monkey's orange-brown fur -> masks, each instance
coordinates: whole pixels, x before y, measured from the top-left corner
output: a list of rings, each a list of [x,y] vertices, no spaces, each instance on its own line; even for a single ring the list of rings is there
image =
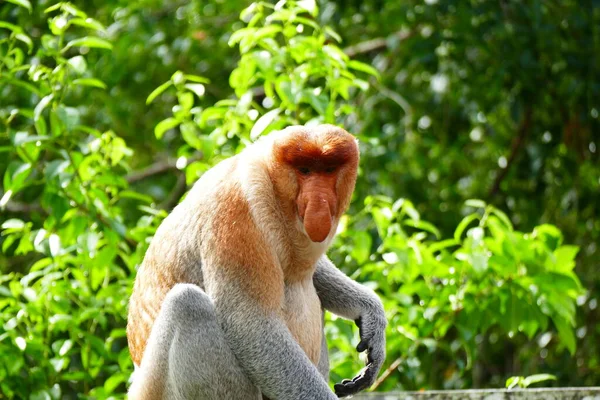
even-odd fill
[[[130,303],[127,331],[130,351],[135,365],[140,365],[148,337],[166,294],[176,283],[191,283],[199,286],[218,304],[227,293],[211,284],[225,277],[243,294],[242,298],[257,303],[264,312],[279,315],[285,322],[291,333],[313,363],[317,364],[320,356],[322,324],[321,306],[312,282],[315,265],[333,238],[339,219],[348,206],[354,187],[358,162],[358,147],[355,139],[340,128],[325,125],[314,128],[292,127],[265,137],[238,155],[222,162],[204,175],[174,212],[182,218],[166,219],[157,232],[158,240],[153,240],[138,273]]]

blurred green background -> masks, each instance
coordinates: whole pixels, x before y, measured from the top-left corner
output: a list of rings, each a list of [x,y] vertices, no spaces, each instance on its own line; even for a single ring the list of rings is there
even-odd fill
[[[555,379],[541,383],[550,386],[591,386],[600,381],[599,241],[600,235],[600,1],[379,0],[260,3],[224,1],[87,0],[61,4],[53,1],[5,0],[0,5],[0,246],[0,398],[123,398],[132,368],[125,336],[126,308],[135,273],[156,227],[202,173],[261,135],[290,124],[338,123],[361,140],[360,176],[349,214],[329,255],[349,276],[374,288],[383,299],[388,317],[388,359],[374,390],[402,390],[504,387],[508,378],[550,373]],[[327,325],[333,382],[354,376],[364,364],[354,349],[358,341],[354,325],[329,315]],[[526,386],[537,379],[513,378],[509,383]]]

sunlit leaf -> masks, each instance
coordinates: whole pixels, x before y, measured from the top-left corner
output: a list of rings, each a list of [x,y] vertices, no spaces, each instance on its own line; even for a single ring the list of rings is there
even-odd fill
[[[156,125],[154,132],[155,132],[155,136],[160,140],[165,133],[165,132],[171,129],[172,129],[180,124],[180,121],[174,118],[168,118],[164,120],[163,120]]]
[[[96,87],[97,88],[106,89],[106,84],[103,82],[97,79],[93,78],[79,78],[81,79],[76,79],[71,82],[75,85],[84,86]]]
[[[91,36],[87,36],[89,37],[84,37],[72,40],[73,41],[68,42],[66,46],[62,50],[63,52],[73,47],[85,47],[112,50],[113,46],[109,41],[97,37]]]
[[[195,93],[199,98],[203,97],[205,92],[205,88],[203,84],[196,83],[194,84],[187,83],[187,84],[183,85],[188,89]]]
[[[557,380],[556,376],[549,374],[537,374],[529,376],[528,376],[523,379],[523,383],[524,387],[528,387],[532,385],[532,384],[553,380]]]
[[[258,119],[253,126],[250,132],[250,137],[254,140],[258,138],[276,118],[277,118],[281,111],[279,108],[270,111],[265,114]]]
[[[172,83],[171,81],[167,81],[152,91],[148,96],[146,100],[146,104],[150,104],[153,100],[173,84]]]
[[[460,241],[463,233],[466,228],[474,221],[479,218],[477,214],[470,214],[463,218],[455,230],[454,234],[454,238],[456,241]]]
[[[29,0],[6,0],[7,2],[15,4],[21,7],[26,8],[29,12],[31,15],[32,9],[32,8],[31,4]]]
[[[9,23],[5,21],[0,21],[0,28],[4,28],[9,30],[15,33],[20,33],[24,32],[22,30],[19,26]]]

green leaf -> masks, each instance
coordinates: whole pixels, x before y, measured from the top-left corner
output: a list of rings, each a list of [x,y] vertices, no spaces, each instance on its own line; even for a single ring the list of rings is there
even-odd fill
[[[190,122],[185,122],[180,125],[180,131],[184,140],[192,147],[196,149],[201,149],[202,144],[199,138],[199,135],[196,128],[194,123]]]
[[[84,57],[80,55],[79,56],[75,56],[71,58],[67,61],[68,63],[77,73],[82,74],[86,71],[87,67],[87,63]]]
[[[433,243],[429,246],[430,251],[433,253],[437,252],[449,247],[456,246],[460,245],[460,241],[458,241],[454,239],[447,239],[445,240]]]
[[[20,87],[25,89],[38,96],[39,97],[43,97],[43,94],[41,90],[35,86],[27,82],[9,78],[10,77],[3,77],[4,81],[11,84],[12,85]]]
[[[179,105],[181,106],[180,113],[181,111],[184,115],[188,115],[190,111],[194,104],[194,99],[192,93],[188,92],[179,92],[177,98],[178,96]],[[176,116],[180,116],[177,113]]]
[[[154,131],[155,135],[158,139],[161,139],[165,132],[179,125],[180,121],[174,118],[168,118],[164,120],[163,120],[157,124]]]
[[[437,240],[438,239],[442,236],[439,230],[432,224],[428,222],[420,220],[410,219],[408,219],[403,221],[403,225],[414,227],[431,233],[436,236]]]
[[[536,374],[527,377],[523,379],[523,386],[527,388],[531,385],[536,383],[543,382],[551,380],[557,380],[556,376],[549,374]]]
[[[67,340],[66,340],[60,348],[58,354],[61,356],[65,356],[73,346],[73,341],[69,339]]]
[[[330,27],[328,26],[327,25],[324,29],[325,34],[329,36],[339,43],[343,42],[341,36]]]
[[[63,125],[68,131],[72,131],[75,127],[79,125],[80,119],[80,113],[78,109],[73,107],[68,107],[61,104],[55,111],[56,115]]]
[[[475,220],[479,218],[477,214],[470,214],[463,218],[459,224],[458,225],[454,233],[454,239],[459,242],[461,241],[461,237],[464,231],[468,226],[470,224]]]
[[[41,114],[45,108],[49,105],[52,100],[54,96],[54,94],[49,94],[41,99],[40,101],[36,106],[34,110],[34,114],[33,118],[35,122],[36,121],[40,119]],[[39,134],[43,135],[42,133]]]
[[[59,2],[49,7],[44,10],[44,13],[49,13],[53,11],[57,10],[62,7],[63,3],[64,2]]]
[[[50,360],[50,363],[53,367],[56,372],[59,372],[66,368],[67,364],[68,364],[67,359],[63,358],[54,358]]]
[[[316,0],[299,0],[296,4],[300,7],[307,11],[314,17],[316,17],[318,13],[318,8],[316,2]]]
[[[201,142],[201,148],[200,148],[204,159],[209,159],[213,156],[216,146],[217,148],[216,142],[217,141],[209,136],[204,135],[200,135],[199,137]]]
[[[505,213],[494,207],[490,207],[490,209],[491,213],[497,216],[510,231],[513,231],[513,226],[511,221],[507,215]]]
[[[6,191],[0,199],[0,209],[3,209],[6,205],[12,196],[13,194],[13,190],[11,189],[7,190]],[[6,185],[4,189],[8,189],[6,187]]]
[[[145,195],[141,193],[130,190],[124,190],[119,192],[119,197],[122,198],[128,198],[141,201],[150,204],[154,201],[152,197]]]
[[[184,75],[181,71],[177,71],[171,76],[171,80],[173,84],[177,86],[181,84],[185,83],[185,73]]]
[[[51,234],[48,241],[49,245],[50,253],[53,257],[55,257],[60,254],[61,249],[61,245],[60,238],[59,236],[55,234]]]
[[[146,104],[148,105],[149,104],[158,96],[173,84],[171,81],[167,81],[152,91],[148,96],[146,100]]]
[[[29,400],[52,400],[52,399],[49,393],[45,390],[40,390],[30,395]]]
[[[470,207],[477,208],[484,208],[486,207],[486,203],[484,201],[477,199],[469,199],[465,201],[465,205]]]
[[[347,66],[352,69],[359,71],[364,72],[377,78],[378,79],[380,79],[380,75],[378,71],[373,67],[365,63],[354,60],[352,60],[348,62]]]
[[[103,49],[112,50],[112,45],[109,41],[102,39],[98,37],[90,36],[75,39],[67,43],[67,45],[60,52],[64,52],[72,47],[81,47],[98,48]]]
[[[278,116],[281,111],[279,108],[275,108],[262,116],[258,119],[252,128],[250,134],[251,139],[253,140],[257,139]]]
[[[89,379],[89,375],[86,372],[82,371],[74,371],[72,372],[67,372],[63,374],[61,374],[61,378],[65,381],[76,381],[74,382],[83,381]]]
[[[33,43],[30,37],[22,33],[17,33],[16,35],[15,33],[15,38],[20,41],[24,43],[28,46],[28,53],[32,53],[31,52],[33,48]]]
[[[72,82],[74,85],[87,86],[99,88],[104,89],[106,89],[106,84],[98,79],[92,78],[79,78],[81,79],[76,79]]]
[[[30,0],[4,0],[10,3],[14,4],[27,9],[31,15],[32,12],[32,7],[30,2],[28,1]]]
[[[16,192],[23,188],[25,181],[32,171],[31,164],[28,163],[12,162],[6,170],[4,184],[6,189],[10,189],[14,192]],[[9,179],[6,179],[8,175]]]
[[[95,30],[96,31],[101,31],[101,32],[105,30],[105,27],[99,22],[94,19],[90,18],[74,18],[70,20],[69,19],[69,24],[76,25],[84,27]]]
[[[12,218],[14,219],[9,219],[5,221],[2,225],[2,229],[8,229],[21,230],[25,225],[25,224],[22,220],[16,219]]]
[[[83,18],[87,18],[87,15],[72,4],[68,2],[63,2],[62,5],[62,10],[70,14],[75,17]]]
[[[362,231],[353,232],[352,237],[353,246],[350,255],[356,260],[359,265],[365,263],[368,259],[371,253],[372,239],[370,235],[366,232]]]
[[[554,316],[552,319],[558,331],[560,340],[567,348],[572,356],[575,352],[576,346],[576,341],[573,329],[564,319],[558,316]]]
[[[210,82],[210,80],[201,76],[190,74],[185,74],[185,77],[187,81],[206,84]]]
[[[23,29],[18,26],[4,21],[0,21],[0,28],[4,28],[16,33],[20,33],[24,32],[21,30]]]
[[[519,386],[521,385],[521,381],[523,378],[519,376],[514,376],[507,379],[507,380],[505,385],[508,390],[512,389],[517,386]]]
[[[553,254],[555,258],[557,267],[559,271],[566,272],[572,271],[575,266],[575,258],[579,250],[579,247],[571,245],[564,245],[555,250]]]
[[[304,92],[308,95],[309,102],[318,114],[322,116],[326,114],[327,108],[329,101],[329,97],[322,93],[318,95],[314,94],[314,90],[309,90]]]
[[[113,375],[106,380],[104,384],[104,388],[107,394],[109,394],[113,392],[120,384],[126,381],[126,379],[124,375]]]
[[[188,83],[183,86],[188,89],[194,93],[200,98],[204,97],[205,91],[205,87],[203,84],[197,83]]]

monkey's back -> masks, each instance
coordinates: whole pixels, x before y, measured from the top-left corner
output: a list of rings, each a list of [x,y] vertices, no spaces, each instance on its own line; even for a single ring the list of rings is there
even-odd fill
[[[214,217],[211,210],[208,206],[218,192],[223,180],[231,170],[236,157],[221,162],[203,175],[194,185],[187,197],[166,217],[157,230],[146,253],[142,264],[138,270],[132,294],[129,303],[127,330],[127,335],[130,353],[135,365],[140,366],[148,338],[165,296],[177,283],[189,283],[197,285],[204,290],[201,251],[201,231],[207,220]]]

